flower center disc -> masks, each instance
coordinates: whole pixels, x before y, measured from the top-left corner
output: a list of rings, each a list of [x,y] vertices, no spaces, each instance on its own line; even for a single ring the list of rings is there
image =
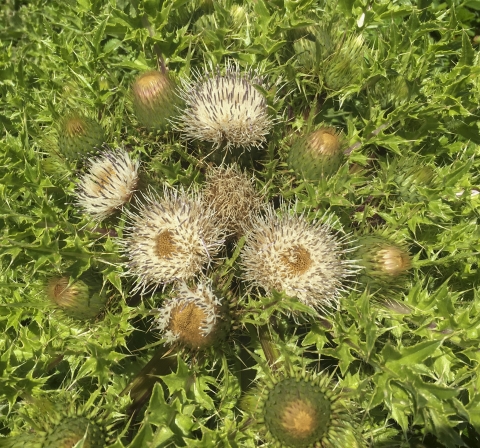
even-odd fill
[[[173,240],[172,234],[169,230],[165,230],[158,235],[156,239],[156,254],[161,258],[166,258],[170,256],[175,253],[176,246]]]
[[[312,260],[308,251],[304,248],[300,246],[294,246],[286,251],[280,256],[284,264],[286,264],[291,274],[296,275],[300,275],[304,273],[309,269],[312,264]]]

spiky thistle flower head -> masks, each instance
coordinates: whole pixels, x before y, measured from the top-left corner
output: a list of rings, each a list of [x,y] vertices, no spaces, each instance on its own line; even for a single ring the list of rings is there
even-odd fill
[[[77,204],[82,209],[96,221],[100,222],[109,216],[124,204],[129,201],[137,185],[139,177],[138,175],[139,161],[134,161],[126,151],[122,149],[115,150],[106,150],[100,156],[95,158],[89,162],[88,171],[80,179],[77,185],[76,192]]]
[[[176,287],[173,298],[164,303],[158,311],[158,315],[156,319],[157,327],[164,336],[168,343],[175,344],[194,350],[202,350],[223,340],[228,323],[225,307],[222,303],[222,299],[218,298],[213,291],[210,283],[198,283],[191,289],[184,281]]]
[[[319,448],[344,447],[359,448],[365,446],[356,426],[351,407],[353,403],[344,396],[330,376],[324,373],[319,374],[302,371],[292,371],[271,374],[259,381],[252,394],[252,399],[248,401],[249,407],[248,411],[255,420],[256,427],[262,438],[279,448]]]
[[[259,216],[253,223],[251,232],[247,234],[246,241],[241,253],[241,263],[244,273],[244,278],[268,292],[272,290],[283,291],[289,296],[298,298],[299,301],[315,309],[323,310],[337,303],[339,294],[345,287],[346,280],[358,270],[355,262],[342,258],[348,250],[345,244],[348,237],[338,238],[332,233],[328,224],[318,221],[308,222],[304,216],[296,216],[286,209],[282,216],[278,216],[272,206],[268,206],[266,216]]]
[[[112,442],[113,436],[112,427],[118,418],[112,416],[111,410],[105,408],[102,401],[97,400],[99,392],[94,392],[87,403],[79,404],[75,395],[61,392],[54,403],[46,398],[33,398],[20,409],[22,420],[30,423],[31,427],[29,431],[15,434],[15,430],[10,437],[0,439],[0,446],[4,447],[19,448],[69,448],[80,446],[87,448],[103,448]]]
[[[68,159],[77,161],[76,160],[92,152],[103,144],[105,139],[104,130],[98,122],[82,114],[76,112],[72,112],[67,114],[60,120],[58,130],[58,143],[60,152]]]
[[[263,80],[256,72],[248,71],[242,74],[238,64],[229,62],[226,67],[225,74],[221,74],[220,69],[207,71],[203,75],[197,72],[191,80],[182,80],[181,98],[185,101],[186,108],[180,116],[175,119],[174,127],[183,134],[186,139],[197,140],[214,143],[218,147],[224,144],[225,148],[234,147],[248,148],[261,146],[265,141],[273,122],[269,116],[266,98],[254,85],[265,85]]]
[[[127,211],[127,226],[125,238],[119,241],[128,260],[126,264],[127,274],[136,277],[137,284],[135,290],[144,291],[179,280],[187,280],[202,273],[203,269],[219,251],[224,241],[224,232],[217,225],[214,211],[203,203],[200,195],[165,187],[163,197],[153,194],[144,196],[144,201],[138,205],[135,212]]]
[[[175,108],[179,103],[179,98],[175,93],[176,87],[175,83],[166,71],[150,70],[138,76],[132,85],[133,105],[137,118],[141,125],[151,129],[164,130],[168,124],[168,119],[175,114]]]
[[[51,277],[48,281],[45,287],[46,295],[50,301],[70,317],[81,320],[91,319],[97,316],[105,306],[108,298],[107,293],[103,287],[102,283],[93,277],[85,274],[78,280],[72,280],[68,275]]]
[[[222,226],[226,229],[227,233],[237,236],[244,234],[246,230],[250,228],[252,220],[260,211],[262,207],[262,200],[259,194],[254,187],[253,180],[245,173],[240,171],[236,165],[230,166],[212,167],[207,173],[207,177],[203,192],[204,201],[215,210],[217,216]]]

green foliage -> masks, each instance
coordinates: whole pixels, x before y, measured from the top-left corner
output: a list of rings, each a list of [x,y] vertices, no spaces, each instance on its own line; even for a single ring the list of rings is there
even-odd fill
[[[289,363],[305,370],[326,369],[359,409],[358,431],[368,445],[382,447],[430,446],[435,447],[478,446],[480,435],[480,306],[478,257],[480,252],[479,205],[480,110],[479,1],[471,1],[261,0],[129,1],[85,0],[57,2],[6,0],[0,10],[0,126],[2,130],[0,157],[0,447],[26,443],[38,429],[28,411],[31,402],[75,393],[75,400],[90,403],[89,415],[112,415],[108,436],[113,447],[213,446],[252,447],[260,443],[252,422],[241,410],[265,374]],[[244,238],[225,247],[221,263],[206,270],[230,308],[233,329],[222,347],[204,353],[172,352],[155,330],[154,311],[170,295],[170,288],[140,297],[131,293],[133,282],[125,276],[127,268],[118,248],[126,224],[122,213],[96,225],[75,206],[75,184],[87,165],[63,158],[57,126],[68,110],[77,110],[100,123],[108,146],[125,148],[141,160],[143,182],[160,191],[163,184],[199,188],[205,179],[211,145],[181,141],[174,131],[149,134],[135,118],[130,86],[141,72],[166,67],[176,81],[210,64],[223,66],[228,59],[238,61],[243,70],[258,69],[266,81],[262,89],[275,125],[262,149],[243,154],[241,167],[253,176],[266,201],[288,202],[312,221],[325,213],[337,216],[334,230],[359,236],[384,232],[407,244],[413,259],[411,273],[393,297],[380,297],[361,286],[343,292],[338,310],[321,315],[280,291],[266,295],[242,282],[238,259]],[[314,181],[297,178],[287,165],[292,135],[321,124],[340,130],[345,137],[344,162],[331,176]],[[67,273],[73,281],[96,274],[108,299],[105,310],[92,321],[73,320],[50,303],[44,290],[49,279]]]

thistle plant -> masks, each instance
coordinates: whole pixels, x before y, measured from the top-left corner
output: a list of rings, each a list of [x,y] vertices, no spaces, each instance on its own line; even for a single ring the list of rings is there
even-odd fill
[[[164,336],[168,344],[174,344],[193,350],[201,350],[220,343],[225,337],[229,324],[229,320],[225,304],[215,295],[210,284],[199,283],[191,287],[184,283],[179,283],[172,298],[165,303],[158,311],[156,319],[157,327]]]
[[[133,106],[139,123],[149,129],[158,130],[165,130],[169,124],[168,120],[175,114],[176,107],[179,103],[179,98],[176,94],[176,85],[166,70],[160,71],[150,70],[138,76],[132,86]]]
[[[344,159],[342,138],[339,132],[332,128],[322,126],[316,130],[295,139],[291,146],[288,156],[288,164],[300,178],[316,181],[332,176],[338,169]]]
[[[84,274],[81,279],[75,280],[66,275],[62,276],[56,276],[49,279],[45,289],[47,298],[67,315],[76,319],[91,319],[97,316],[105,306],[108,298],[102,284],[93,275]]]
[[[357,427],[353,415],[354,404],[338,388],[331,377],[325,373],[316,373],[298,369],[280,368],[279,371],[267,373],[257,384],[249,400],[245,400],[247,413],[253,417],[257,429],[265,440],[271,441],[273,446],[288,448],[293,447],[305,448],[314,446],[320,448],[337,446],[360,447],[366,446]]]
[[[45,2],[7,0],[0,9],[0,122],[3,130],[0,165],[0,447],[108,446],[114,448],[185,446],[221,447],[292,446],[477,448],[480,430],[478,341],[480,324],[478,255],[480,251],[479,206],[479,7],[476,1],[285,1],[245,0]],[[30,405],[40,402],[60,403],[35,410]]]

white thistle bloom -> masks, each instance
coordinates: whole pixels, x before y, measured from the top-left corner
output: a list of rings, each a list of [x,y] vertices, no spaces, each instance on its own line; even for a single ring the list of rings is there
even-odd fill
[[[186,107],[181,116],[175,120],[174,127],[188,139],[212,142],[218,147],[224,144],[225,148],[234,147],[258,147],[265,141],[273,122],[269,117],[267,103],[263,94],[255,88],[254,84],[263,85],[263,79],[251,71],[241,74],[239,65],[228,62],[224,76],[218,69],[216,73],[212,70],[203,74],[196,73],[192,80],[182,80],[182,88],[179,96],[185,101]]]
[[[157,327],[170,344],[177,343],[192,349],[200,349],[212,345],[220,335],[219,331],[223,321],[222,303],[221,299],[217,298],[213,292],[210,283],[198,283],[194,289],[190,289],[185,282],[181,282],[176,289],[174,297],[166,302],[158,311],[158,315],[156,319]]]
[[[159,285],[163,285],[179,280],[186,280],[202,273],[203,269],[219,251],[224,241],[223,231],[216,226],[214,210],[204,206],[200,196],[189,196],[183,191],[165,188],[163,198],[144,196],[145,202],[138,206],[136,212],[127,211],[127,219],[126,238],[119,241],[127,258],[127,274],[137,277],[137,285],[134,291],[141,290],[143,294],[147,289],[156,289]]]
[[[115,150],[106,150],[99,156],[89,162],[88,172],[81,177],[76,188],[77,204],[96,221],[100,222],[106,218],[125,203],[129,201],[138,183],[138,172],[140,161],[133,161],[125,150],[121,149]]]
[[[359,268],[352,261],[341,258],[349,250],[345,248],[346,237],[338,239],[332,234],[329,226],[318,221],[309,222],[302,216],[292,216],[288,210],[282,217],[277,216],[273,207],[268,206],[266,216],[259,216],[253,224],[241,253],[242,265],[245,279],[268,292],[273,290],[285,292],[288,296],[295,297],[301,302],[315,309],[323,310],[337,304],[339,293],[345,289],[344,283],[346,279],[357,272]]]

